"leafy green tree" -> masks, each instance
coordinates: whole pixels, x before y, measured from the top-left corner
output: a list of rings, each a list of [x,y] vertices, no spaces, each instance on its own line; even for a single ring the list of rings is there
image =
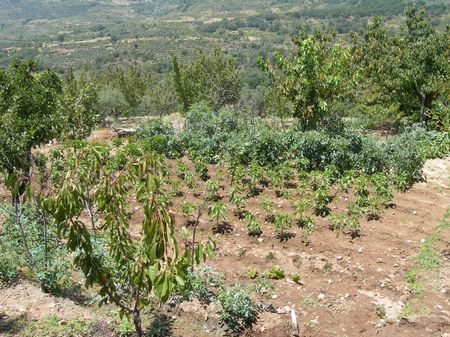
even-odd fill
[[[127,114],[129,110],[129,106],[127,102],[123,93],[117,88],[109,86],[104,86],[99,92],[99,109],[103,117],[108,115],[113,116],[116,121],[118,120],[120,116],[123,116]]]
[[[0,138],[0,172],[3,172],[9,182],[8,186],[12,194],[13,200],[19,201],[20,197],[24,192],[32,174],[33,157],[32,149],[48,142],[58,136],[61,130],[62,115],[59,98],[62,92],[62,84],[55,72],[50,70],[38,71],[37,62],[31,58],[25,61],[15,60],[6,71],[0,69],[0,123],[1,127]]]
[[[382,95],[388,102],[399,104],[402,111],[408,115],[417,116],[420,122],[424,123],[428,120],[435,101],[440,95],[445,96],[448,90],[450,69],[449,58],[449,49],[450,37],[449,30],[440,33],[433,28],[429,19],[426,15],[424,9],[411,8],[406,11],[406,21],[402,29],[394,34],[390,34],[381,18],[376,18],[369,27],[359,47],[359,54],[366,73],[377,86]]]
[[[208,51],[198,50],[191,61],[187,62],[181,62],[175,57],[173,57],[173,78],[175,89],[184,111],[186,113],[193,104],[203,101],[207,102],[213,108],[218,109],[224,106],[236,104],[239,100],[241,89],[241,83],[240,76],[233,59],[226,56],[223,51],[217,48]]]
[[[291,56],[285,56],[280,53],[276,53],[274,63],[260,58],[258,62],[261,68],[269,74],[278,93],[292,103],[292,113],[294,117],[298,118],[303,128],[311,129],[321,125],[324,119],[331,110],[331,104],[346,94],[356,85],[355,76],[356,72],[352,60],[352,50],[337,43],[332,43],[331,36],[318,33],[311,35],[302,32],[293,39],[296,49]]]
[[[99,75],[99,83],[108,83],[108,85],[119,90],[122,94],[124,99],[131,110],[136,109],[145,95],[152,86],[153,82],[153,77],[152,73],[144,70],[135,66],[131,66],[126,68],[119,66],[111,66],[104,72]]]
[[[155,115],[161,118],[164,116],[176,111],[177,107],[177,99],[176,94],[173,90],[173,86],[169,78],[165,78],[160,81],[152,86],[142,98],[142,99],[136,110],[139,115]]]
[[[141,311],[147,306],[158,301],[162,303],[167,301],[175,289],[182,290],[187,274],[195,255],[197,263],[212,254],[213,246],[209,241],[205,244],[199,243],[193,248],[179,249],[175,236],[174,217],[169,211],[168,200],[163,190],[162,164],[156,159],[150,156],[138,157],[130,156],[128,165],[119,171],[108,169],[107,160],[108,154],[103,152],[96,144],[77,150],[69,149],[76,158],[70,162],[66,177],[53,193],[39,198],[39,205],[49,214],[54,217],[58,232],[67,243],[68,249],[74,253],[74,264],[85,274],[87,288],[96,285],[101,299],[100,304],[111,302],[118,306],[122,315],[132,316],[138,337],[144,336],[141,319]],[[91,200],[103,225],[92,234],[90,227],[92,223],[83,216],[87,195],[85,191],[85,170],[89,170],[94,178],[91,183],[94,187]],[[133,225],[139,228],[138,235],[132,235],[129,208],[130,199],[136,199],[144,213],[141,222]]]
[[[94,81],[88,74],[85,69],[76,77],[70,67],[66,77],[63,89],[63,103],[64,111],[63,115],[64,121],[62,127],[61,137],[65,139],[83,139],[88,137],[98,122],[98,91]]]

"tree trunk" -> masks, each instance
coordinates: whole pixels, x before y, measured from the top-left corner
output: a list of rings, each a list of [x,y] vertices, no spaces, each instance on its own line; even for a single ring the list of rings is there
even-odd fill
[[[432,94],[428,94],[423,92],[419,92],[420,104],[421,104],[420,113],[420,123],[423,125],[427,125],[427,123],[430,119],[430,115],[427,113],[431,110],[432,106],[432,102],[433,98],[432,99]]]
[[[136,309],[133,313],[133,320],[137,336],[139,337],[143,337],[144,336],[142,328],[142,323],[140,315],[140,312],[137,310]]]

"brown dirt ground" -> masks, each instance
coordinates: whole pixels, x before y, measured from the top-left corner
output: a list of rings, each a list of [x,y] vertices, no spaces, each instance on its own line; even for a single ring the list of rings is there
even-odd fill
[[[447,337],[450,330],[450,263],[448,256],[439,270],[421,276],[426,285],[424,293],[419,299],[407,286],[405,275],[413,265],[412,257],[418,254],[422,241],[434,232],[438,223],[442,221],[450,202],[450,158],[428,161],[424,169],[428,182],[415,184],[407,193],[397,193],[394,199],[395,207],[384,211],[379,221],[362,221],[362,236],[354,239],[342,234],[338,237],[329,229],[325,220],[319,218],[309,246],[303,244],[299,229],[294,226],[295,237],[281,244],[274,236],[271,224],[261,226],[264,232],[259,240],[247,236],[244,222],[233,216],[230,208],[228,220],[233,232],[214,236],[218,247],[215,257],[207,263],[226,276],[226,284],[240,283],[257,284],[258,280],[250,280],[247,275],[249,268],[263,272],[275,264],[281,266],[287,275],[295,272],[301,276],[302,284],[295,284],[286,279],[271,282],[274,287],[261,301],[277,308],[288,306],[296,311],[303,337],[347,336],[401,336]],[[39,319],[48,315],[59,315],[64,318],[81,317],[95,317],[95,309],[80,306],[68,300],[45,295],[32,283],[25,281],[10,287],[0,288],[0,311],[10,315],[25,314],[32,319]],[[200,305],[182,308],[171,326],[174,335],[186,337],[217,336],[221,333],[208,328],[209,312]],[[247,336],[272,337],[292,336],[289,332],[290,314],[262,313],[258,322]],[[276,198],[273,191],[264,191],[274,201],[277,209],[293,213],[292,207],[288,201]],[[212,235],[212,222],[204,215],[199,229],[202,240]],[[184,185],[182,189],[183,196],[174,200],[173,209],[176,213],[183,200],[192,201],[196,199]],[[415,315],[411,318],[398,320],[399,315],[407,303],[413,303]],[[446,227],[438,241],[440,249],[448,249],[450,242],[450,230]],[[258,198],[248,200],[248,208],[258,213],[261,220],[264,216],[264,211],[260,210]],[[100,130],[91,138],[105,142],[110,136],[110,130]],[[383,306],[389,319],[381,320],[374,309]],[[185,221],[178,212],[176,218],[177,227],[181,228]],[[333,204],[339,209],[346,201],[338,198]],[[7,200],[8,194],[0,188],[0,201]],[[270,261],[265,256],[271,251],[276,258]],[[226,193],[222,191],[221,196],[227,201]],[[140,216],[136,214],[133,218],[137,222]],[[215,168],[211,166],[210,171],[214,175]]]
[[[395,208],[387,209],[379,221],[363,221],[362,226],[362,236],[353,240],[345,235],[337,237],[319,218],[316,230],[311,237],[311,244],[306,248],[298,235],[284,244],[275,239],[270,225],[263,226],[264,233],[261,237],[263,241],[246,236],[245,224],[239,221],[232,221],[233,232],[216,237],[218,248],[215,258],[207,263],[227,275],[227,283],[257,283],[248,278],[247,273],[250,268],[262,272],[277,263],[288,274],[295,272],[301,275],[302,285],[297,285],[287,280],[271,281],[274,286],[273,297],[263,302],[272,304],[277,308],[288,306],[296,310],[303,336],[435,336],[440,337],[450,330],[450,261],[446,258],[439,274],[432,276],[433,286],[426,289],[418,302],[406,284],[405,275],[412,267],[412,259],[419,251],[421,242],[435,231],[437,224],[441,222],[450,202],[449,175],[450,163],[448,159],[434,160],[433,164],[442,169],[431,170],[428,162],[428,183],[419,183],[406,193],[397,193],[394,200]],[[291,316],[264,313],[251,335],[256,336],[289,336],[288,327]],[[416,317],[401,320],[397,319],[406,303],[415,303]],[[450,231],[447,227],[440,239],[441,246],[448,248],[450,241]],[[197,328],[191,333],[185,330],[185,319],[180,319],[182,336],[200,336]],[[380,320],[375,310],[378,305],[385,308],[388,320]],[[211,234],[206,218],[200,229],[204,237]],[[280,209],[292,212],[283,200],[278,201]],[[272,262],[265,257],[270,250],[276,256]],[[249,208],[257,210],[257,203],[250,201]],[[331,266],[331,270],[324,270],[324,265]],[[177,223],[184,222],[180,216]]]

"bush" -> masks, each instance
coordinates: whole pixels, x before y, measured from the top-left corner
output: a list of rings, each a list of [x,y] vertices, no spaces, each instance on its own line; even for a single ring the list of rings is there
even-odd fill
[[[248,288],[238,284],[231,287],[226,287],[221,290],[217,297],[220,304],[223,308],[219,311],[219,315],[221,323],[226,325],[231,331],[236,332],[242,331],[246,328],[250,328],[256,323],[260,310],[250,297]]]
[[[221,286],[224,279],[223,275],[216,273],[211,267],[207,266],[202,266],[198,270],[194,272],[190,272],[187,276],[185,283],[184,298],[188,300],[192,300],[196,298],[203,303],[209,303],[215,295],[211,290],[213,288],[217,288]]]
[[[184,147],[180,139],[176,137],[174,129],[170,124],[158,119],[150,119],[140,124],[136,134],[136,138],[141,141],[142,147],[144,151],[153,151],[159,154],[163,154],[170,158],[178,158],[183,154]]]
[[[19,276],[21,270],[27,268],[34,271],[42,288],[46,291],[56,293],[63,289],[72,286],[69,261],[67,259],[67,251],[59,244],[54,229],[50,226],[45,234],[44,227],[38,219],[38,216],[33,208],[27,204],[23,206],[21,222],[29,251],[25,250],[19,226],[18,227],[11,211],[6,205],[3,208],[8,211],[5,213],[6,219],[2,227],[0,246],[0,281],[9,281]]]

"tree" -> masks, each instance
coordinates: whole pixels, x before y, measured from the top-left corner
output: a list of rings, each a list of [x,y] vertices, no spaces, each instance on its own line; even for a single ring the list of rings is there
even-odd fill
[[[292,40],[297,48],[291,56],[284,56],[280,53],[275,54],[275,63],[260,58],[258,62],[262,69],[268,73],[278,94],[287,98],[292,104],[293,116],[298,118],[303,128],[315,128],[321,125],[325,116],[330,112],[330,105],[338,99],[347,94],[356,83],[355,76],[356,72],[352,60],[351,49],[331,42],[331,36],[318,33],[311,35],[302,32]]]
[[[103,116],[108,115],[112,115],[116,121],[120,118],[118,117],[125,115],[128,111],[129,106],[122,92],[118,89],[114,87],[108,86],[104,86],[99,92],[99,110]]]
[[[99,80],[100,83],[108,83],[108,86],[119,89],[122,94],[127,104],[131,110],[136,109],[141,102],[143,97],[151,87],[153,82],[152,73],[144,71],[135,66],[131,66],[126,68],[118,66],[112,66],[100,75]]]
[[[449,30],[439,33],[432,27],[430,20],[426,15],[424,9],[411,8],[406,11],[406,22],[400,31],[390,35],[381,18],[376,18],[369,27],[359,47],[359,53],[363,68],[368,76],[377,86],[381,94],[389,102],[399,104],[402,111],[408,115],[413,115],[419,112],[418,119],[425,124],[429,118],[434,102],[439,95],[445,95],[448,89],[450,69],[449,61],[449,49],[450,37]]]
[[[131,316],[138,336],[144,336],[141,319],[141,310],[156,301],[164,303],[175,290],[183,290],[186,277],[194,256],[197,263],[212,254],[213,245],[209,240],[206,244],[198,243],[192,251],[189,246],[181,252],[175,238],[174,218],[169,209],[169,202],[163,190],[162,164],[156,159],[150,156],[128,158],[129,164],[118,171],[108,168],[108,152],[102,151],[98,144],[76,150],[68,149],[71,153],[65,157],[75,159],[67,163],[67,176],[52,194],[39,198],[39,205],[49,214],[53,216],[60,235],[67,243],[67,248],[75,254],[74,263],[85,275],[87,288],[98,284],[98,293],[102,298],[100,305],[110,301],[118,306],[122,315]],[[93,234],[91,230],[91,221],[86,219],[83,211],[87,202],[86,184],[90,184],[93,191],[91,200],[96,210],[96,221],[102,225]],[[133,225],[133,233],[135,226],[139,227],[138,234],[132,236],[129,208],[130,200],[136,200],[142,210],[141,222]]]
[[[33,161],[32,149],[50,141],[59,135],[61,128],[62,115],[59,98],[62,92],[61,82],[56,74],[52,70],[38,71],[36,61],[32,59],[24,61],[14,60],[6,71],[0,70],[0,123],[1,127],[0,138],[0,170],[8,177],[9,185],[14,203],[20,202],[20,197],[24,192],[31,178]]]
[[[156,115],[161,118],[165,115],[169,114],[175,111],[177,107],[177,99],[175,94],[172,89],[172,85],[169,78],[164,78],[153,86],[142,98],[141,102],[136,109],[138,114],[152,115]]]
[[[92,79],[88,75],[85,69],[77,76],[74,75],[72,69],[69,68],[63,88],[63,103],[64,111],[63,115],[64,121],[62,127],[61,137],[64,139],[83,139],[88,137],[98,122],[98,117],[97,113],[99,100],[97,87]]]
[[[173,79],[175,90],[185,113],[195,103],[205,101],[215,109],[234,104],[239,100],[242,84],[241,86],[240,76],[235,64],[234,60],[228,57],[219,48],[215,48],[207,52],[200,50],[196,52],[192,60],[188,62],[179,62],[177,58],[173,56]]]

